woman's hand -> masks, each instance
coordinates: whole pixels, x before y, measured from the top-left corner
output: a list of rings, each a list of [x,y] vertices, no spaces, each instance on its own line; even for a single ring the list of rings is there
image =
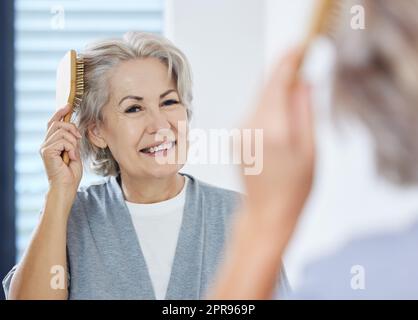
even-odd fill
[[[273,71],[272,75],[264,88],[256,105],[254,115],[245,123],[244,128],[263,129],[263,169],[259,175],[243,175],[244,183],[248,193],[247,199],[243,209],[243,214],[237,215],[232,237],[227,249],[226,259],[220,270],[217,281],[208,297],[215,299],[270,299],[276,286],[283,254],[307,198],[311,189],[314,167],[314,138],[313,121],[309,88],[296,77],[301,54],[298,50],[288,54]]]
[[[70,195],[75,195],[82,177],[82,163],[79,150],[79,139],[81,139],[81,134],[73,123],[65,123],[60,120],[71,110],[69,104],[54,114],[48,123],[48,128],[45,140],[40,149],[40,153],[46,170],[50,188],[57,188],[66,192]],[[68,152],[70,161],[68,167],[64,162],[61,155],[64,150]]]
[[[243,175],[244,183],[248,193],[246,210],[253,217],[254,227],[259,226],[261,232],[271,232],[276,234],[280,232],[288,237],[293,230],[298,217],[310,192],[313,179],[315,152],[313,120],[311,105],[310,89],[307,84],[297,78],[298,66],[301,60],[301,51],[295,50],[285,56],[274,69],[269,80],[264,87],[255,108],[255,112],[245,124],[243,128],[263,129],[263,171],[257,175]]]

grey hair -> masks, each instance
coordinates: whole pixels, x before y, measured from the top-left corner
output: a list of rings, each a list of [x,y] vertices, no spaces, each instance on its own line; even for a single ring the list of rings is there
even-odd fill
[[[347,115],[352,115],[363,121],[371,133],[375,146],[376,163],[379,173],[390,181],[400,185],[410,185],[418,183],[418,18],[418,0],[399,1],[387,0],[359,0],[355,1],[347,1],[343,16],[334,37],[337,53],[336,69],[334,85],[334,103],[337,107],[337,115],[343,113]],[[350,7],[355,4],[363,5],[366,13],[366,30],[354,30],[350,28]]]
[[[168,73],[175,81],[180,100],[185,107],[189,118],[191,117],[192,90],[192,78],[190,65],[185,55],[167,39],[156,34],[137,32],[128,32],[120,39],[111,39],[99,41],[87,46],[85,50],[79,54],[84,63],[84,92],[80,106],[75,113],[75,122],[81,133],[82,137],[80,146],[82,158],[90,162],[90,167],[96,174],[104,176],[113,175],[118,175],[120,169],[109,148],[101,149],[92,144],[88,137],[88,129],[91,124],[103,121],[102,107],[110,100],[110,88],[109,79],[110,71],[123,61],[152,57],[158,59],[168,67]]]

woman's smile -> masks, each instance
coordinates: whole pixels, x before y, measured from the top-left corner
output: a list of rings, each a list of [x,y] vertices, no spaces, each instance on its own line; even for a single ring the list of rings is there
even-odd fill
[[[140,152],[145,155],[150,157],[154,157],[167,156],[168,153],[174,150],[177,143],[176,141],[172,141],[170,142],[164,142],[157,145],[141,149]]]

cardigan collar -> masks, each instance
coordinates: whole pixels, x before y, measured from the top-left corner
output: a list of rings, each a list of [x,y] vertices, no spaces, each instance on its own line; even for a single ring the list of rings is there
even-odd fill
[[[186,197],[184,211],[176,248],[170,277],[166,294],[166,299],[200,299],[202,292],[201,284],[202,270],[204,261],[203,257],[205,233],[205,221],[201,195],[198,186],[198,181],[191,176],[181,173],[189,178],[189,182],[186,191]],[[126,258],[131,260],[129,265],[134,265],[139,266],[137,270],[127,271],[131,273],[124,276],[132,282],[137,283],[135,285],[138,295],[144,299],[155,299],[155,293],[152,284],[151,279],[139,241],[117,177],[109,177],[108,184],[108,190],[109,194],[117,204],[117,210],[108,213],[113,228],[116,228],[117,233],[121,235],[120,242],[120,250],[125,250]],[[119,261],[123,264],[127,262]]]

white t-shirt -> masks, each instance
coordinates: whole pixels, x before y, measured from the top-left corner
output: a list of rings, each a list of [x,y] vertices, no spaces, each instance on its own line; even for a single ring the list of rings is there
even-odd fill
[[[185,183],[181,192],[173,198],[165,201],[151,204],[141,204],[125,201],[130,213],[138,238],[150,275],[156,297],[157,300],[165,299],[165,297],[169,281],[182,220],[185,203],[186,191],[188,180],[185,176]]]

